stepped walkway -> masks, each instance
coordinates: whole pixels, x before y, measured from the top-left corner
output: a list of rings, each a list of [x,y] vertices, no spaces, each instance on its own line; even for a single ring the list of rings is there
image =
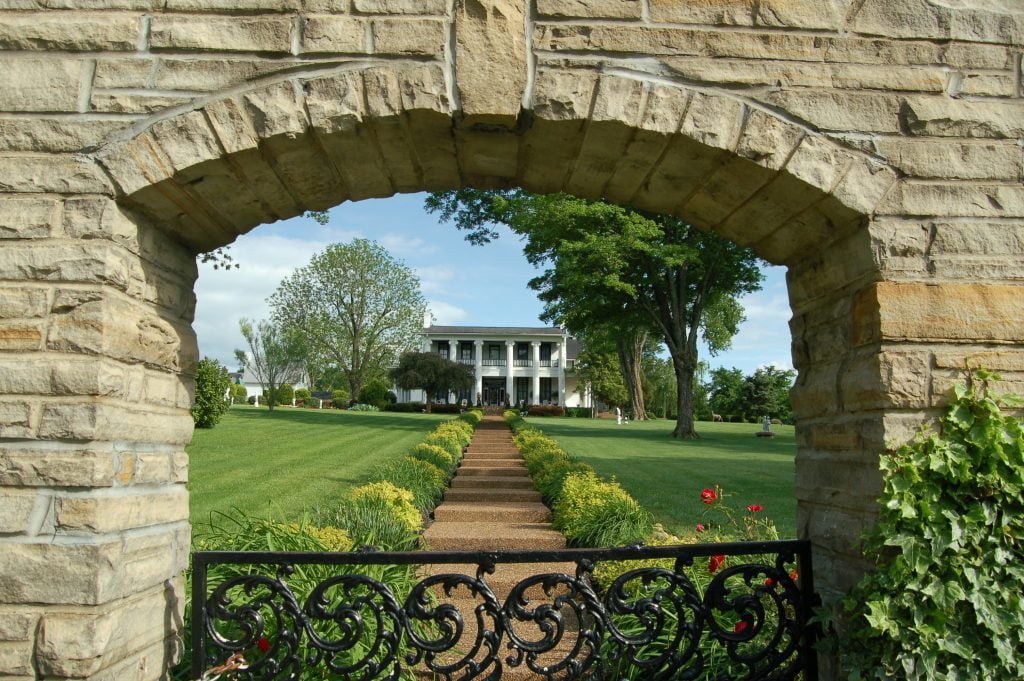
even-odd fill
[[[544,550],[566,548],[564,536],[550,526],[551,515],[533,484],[521,455],[513,444],[511,430],[501,416],[487,416],[478,426],[474,437],[441,504],[434,511],[435,522],[423,533],[430,550],[453,551]],[[572,563],[535,563],[514,565],[499,565],[494,574],[484,577],[501,604],[515,585],[531,575],[547,573],[574,573],[576,566]],[[473,641],[476,625],[472,617],[466,618],[476,604],[464,594],[450,594],[449,598],[457,605],[465,620],[466,628],[464,641]],[[561,591],[557,587],[549,594],[536,584],[523,593],[531,610],[541,604],[550,602]],[[475,575],[476,565],[434,565],[425,567],[431,575],[451,572]],[[502,679],[530,681],[543,678],[522,667],[506,668]],[[541,655],[537,661],[543,664],[553,664],[566,654],[568,642],[564,640],[555,650]],[[544,636],[536,627],[524,624],[520,633],[535,641]],[[457,657],[443,656],[450,663]],[[576,623],[567,623],[573,631]]]

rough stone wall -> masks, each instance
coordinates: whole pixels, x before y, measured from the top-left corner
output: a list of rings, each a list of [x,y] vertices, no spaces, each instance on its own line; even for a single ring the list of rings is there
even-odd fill
[[[1024,8],[1011,0],[391,0],[0,0],[0,678],[158,679],[175,654],[188,540],[185,455],[196,344],[191,329],[195,252],[223,245],[256,225],[349,200],[458,185],[508,186],[599,196],[676,214],[728,236],[789,267],[799,446],[797,480],[801,532],[814,539],[819,582],[828,597],[859,574],[856,538],[870,519],[879,485],[877,454],[931,417],[969,360],[1002,371],[1017,391],[1024,391],[1024,227],[1022,74]]]

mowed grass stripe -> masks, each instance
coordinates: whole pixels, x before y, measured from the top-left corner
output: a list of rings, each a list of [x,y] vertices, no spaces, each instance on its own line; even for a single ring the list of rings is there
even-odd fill
[[[319,508],[329,508],[352,487],[365,482],[376,466],[404,456],[434,425],[452,415],[382,413],[282,408],[274,411],[236,405],[214,429],[196,429],[192,442],[186,449],[189,455],[190,514],[193,522],[207,522],[212,511],[229,511],[236,507],[248,514],[288,521],[298,520],[304,512]]]
[[[674,440],[669,436],[673,426],[667,419],[618,425],[613,419],[533,418],[527,420],[557,440],[568,453],[589,464],[602,476],[614,477],[671,532],[692,534],[696,524],[704,519],[706,510],[699,497],[701,489],[719,484],[723,487],[734,510],[745,513],[747,504],[762,504],[764,513],[774,521],[782,538],[796,537],[795,468],[795,436],[793,426],[772,426],[775,438],[760,438],[755,435],[762,427],[758,424],[746,424],[701,422],[696,425],[700,440]]]

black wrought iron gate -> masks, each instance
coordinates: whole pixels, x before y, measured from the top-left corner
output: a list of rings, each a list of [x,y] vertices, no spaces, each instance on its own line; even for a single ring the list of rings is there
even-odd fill
[[[472,679],[531,678],[570,681],[577,679],[636,679],[646,681],[698,679],[817,679],[811,618],[814,601],[810,547],[807,541],[771,542],[520,552],[298,553],[198,552],[192,555],[192,676],[196,679],[215,676],[243,679]],[[563,571],[543,570],[554,564],[568,567]]]

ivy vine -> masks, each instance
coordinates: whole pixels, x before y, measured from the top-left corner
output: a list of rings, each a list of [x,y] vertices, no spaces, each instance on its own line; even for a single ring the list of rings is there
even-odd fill
[[[939,432],[923,432],[891,454],[882,457],[884,486],[877,523],[866,540],[866,553],[876,567],[857,584],[840,606],[845,629],[840,640],[840,661],[852,681],[873,679],[1019,681],[1024,678],[1024,434],[1021,420],[1001,407],[1018,408],[1024,404],[1018,397],[992,395],[987,386],[999,376],[979,370],[970,386],[957,386]]]

